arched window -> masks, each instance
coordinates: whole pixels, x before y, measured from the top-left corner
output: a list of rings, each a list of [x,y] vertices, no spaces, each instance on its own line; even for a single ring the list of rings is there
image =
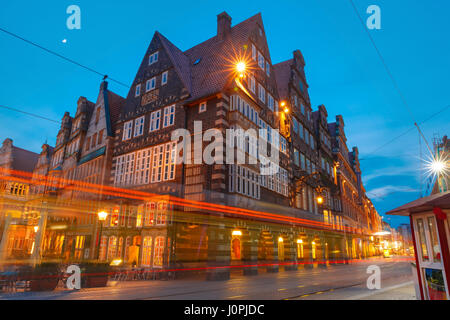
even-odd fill
[[[124,261],[128,261],[129,259],[129,248],[131,244],[131,238],[129,235],[127,238],[126,236],[125,245],[125,250],[124,257]]]
[[[280,261],[284,261],[284,241],[283,237],[280,236],[278,239],[278,260]]]
[[[240,260],[241,258],[241,242],[239,238],[234,236],[231,242],[231,259],[234,260]]]
[[[300,258],[304,258],[304,252],[303,241],[302,239],[298,239],[297,242],[297,258],[302,259]]]

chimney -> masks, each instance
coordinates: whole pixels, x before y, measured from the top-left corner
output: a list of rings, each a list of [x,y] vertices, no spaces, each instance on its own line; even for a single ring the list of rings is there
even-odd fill
[[[218,15],[217,16],[217,35],[219,39],[220,40],[224,40],[231,30],[231,18],[225,11]]]

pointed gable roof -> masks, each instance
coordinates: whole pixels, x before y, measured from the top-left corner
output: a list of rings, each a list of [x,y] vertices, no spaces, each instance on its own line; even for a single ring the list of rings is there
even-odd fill
[[[191,78],[189,58],[178,48],[173,44],[165,37],[160,33],[156,31],[154,36],[158,37],[162,45],[166,51],[177,73],[187,90],[191,93]]]
[[[106,126],[108,136],[114,136],[113,126],[117,121],[119,117],[120,113],[125,102],[125,98],[122,97],[109,90],[108,89],[108,81],[103,81],[100,86],[100,90],[98,99],[103,98],[103,102],[105,110]]]
[[[289,94],[289,92],[288,87],[291,76],[291,66],[293,62],[293,59],[291,59],[286,61],[273,65],[273,69],[274,71],[278,89],[279,90],[280,98],[288,98]]]
[[[192,91],[190,101],[194,100],[214,94],[223,90],[230,80],[230,67],[232,59],[240,56],[242,47],[248,44],[249,38],[257,32],[258,28],[263,29],[262,18],[260,13],[259,13],[232,27],[228,35],[223,40],[217,35],[183,52],[190,58],[192,79]],[[270,57],[267,46],[267,41],[262,48],[266,57],[270,60]],[[248,51],[247,56],[251,56],[251,51]],[[250,47],[245,50],[251,50]],[[196,65],[193,63],[199,61]]]

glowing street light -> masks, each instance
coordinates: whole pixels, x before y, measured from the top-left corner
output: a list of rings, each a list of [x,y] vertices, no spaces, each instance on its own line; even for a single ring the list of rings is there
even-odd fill
[[[446,164],[442,161],[439,159],[434,159],[432,163],[430,165],[430,169],[436,174],[442,174],[444,171],[446,167]]]
[[[242,236],[242,232],[239,230],[233,230],[232,232],[232,236]]]
[[[245,62],[241,61],[236,64],[236,69],[239,74],[239,77],[244,77],[244,73],[246,69],[246,65]]]
[[[324,200],[322,196],[318,196],[316,200],[319,205],[323,204]]]
[[[102,211],[98,212],[98,217],[99,221],[105,221],[107,217],[108,213],[105,211]]]
[[[284,112],[284,113],[288,113],[289,112],[289,108],[288,108],[286,103],[285,101],[281,101],[280,105]]]
[[[108,214],[106,211],[102,210],[97,213],[100,224],[99,236],[98,237],[99,240],[97,254],[97,260],[99,259],[100,251],[100,246],[102,235],[103,223],[106,219],[108,215]]]

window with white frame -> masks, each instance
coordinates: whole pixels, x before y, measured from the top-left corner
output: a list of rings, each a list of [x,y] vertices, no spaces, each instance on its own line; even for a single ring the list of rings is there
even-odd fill
[[[252,58],[255,62],[257,58],[257,52],[256,48],[254,44],[252,44]]]
[[[162,73],[161,85],[163,85],[167,84],[168,78],[168,71],[166,71]]]
[[[146,92],[150,91],[151,90],[155,89],[156,85],[156,77],[154,77],[152,78],[148,80],[147,79],[146,86]]]
[[[164,265],[163,264],[164,246],[165,238],[161,236],[159,236],[155,238],[154,254],[153,259],[153,267],[157,267],[160,268]]]
[[[259,180],[260,182],[260,177],[258,173],[248,168],[242,166],[236,165],[229,165],[229,176],[230,180],[229,187],[230,192],[234,192],[239,193],[252,198],[259,199],[260,197],[260,187]]]
[[[264,88],[261,84],[258,84],[258,96],[260,100],[264,103],[265,103],[266,99],[266,92]]]
[[[268,100],[268,106],[270,110],[274,111],[274,100],[272,96],[273,95],[267,94]]]
[[[147,236],[143,238],[142,254],[141,263],[142,266],[150,266],[151,264],[151,257],[152,241],[152,237],[148,236]]]
[[[172,125],[174,124],[175,112],[175,105],[170,105],[172,106],[165,107],[164,110],[164,114],[163,127],[167,127]]]
[[[135,137],[139,136],[143,134],[144,125],[144,121],[145,117],[144,116],[138,117],[140,118],[135,119],[135,123],[134,136]]]
[[[157,110],[157,111],[152,112],[150,116],[150,132],[152,132],[158,130],[160,127],[160,122],[161,110]]]
[[[160,146],[155,147],[153,153],[152,170],[151,181],[152,183],[156,182],[160,182],[162,177],[163,164],[164,150],[164,145],[160,145]]]
[[[133,120],[124,123],[123,138],[124,141],[130,139],[131,139],[132,135]]]
[[[249,78],[250,86],[250,91],[253,93],[257,92],[256,91],[256,81],[254,76],[252,74]]]
[[[258,64],[261,69],[264,70],[265,66],[265,61],[264,57],[261,52],[258,51]]]
[[[174,143],[168,143],[165,145],[164,156],[164,164],[163,173],[164,171],[163,180],[165,181],[174,179],[175,168],[176,146],[176,142],[172,142]]]
[[[137,151],[136,156],[135,178],[135,182],[133,182],[137,185],[142,184],[147,184],[149,183],[150,173],[151,162],[152,148]]]
[[[155,221],[156,225],[165,225],[167,222],[168,207],[168,203],[164,201],[160,201],[157,205],[156,217]]]
[[[287,154],[287,143],[286,139],[282,136],[280,136],[280,151],[286,154]]]
[[[207,106],[206,102],[201,102],[199,105],[199,113],[205,112],[206,110],[206,106]]]
[[[139,96],[140,94],[141,84],[137,84],[135,90],[135,97]]]
[[[116,186],[145,184],[163,181],[173,180],[175,177],[175,171],[176,167],[175,163],[176,157],[176,142],[170,142],[168,143],[126,154],[115,158],[114,183]]]
[[[149,65],[150,65],[158,61],[159,53],[157,50],[156,52],[150,55],[149,58]]]

